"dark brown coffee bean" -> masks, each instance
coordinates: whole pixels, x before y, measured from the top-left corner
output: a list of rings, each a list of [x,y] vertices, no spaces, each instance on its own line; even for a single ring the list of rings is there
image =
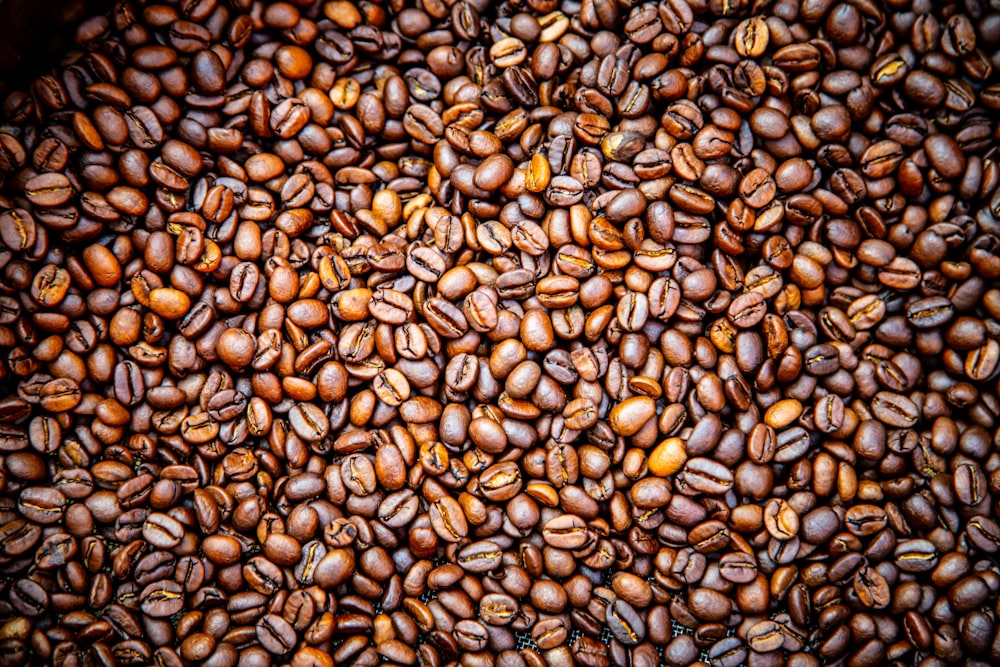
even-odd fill
[[[277,655],[282,655],[290,652],[296,647],[297,637],[294,629],[283,617],[273,614],[266,614],[256,627],[256,638],[268,652]]]
[[[646,627],[641,617],[629,604],[622,600],[618,600],[607,606],[606,618],[609,628],[616,639],[626,645],[634,645],[642,641],[646,634]]]
[[[165,618],[178,612],[183,608],[184,600],[182,591],[179,585],[173,581],[163,580],[149,585],[141,592],[139,598],[143,613],[153,618]]]

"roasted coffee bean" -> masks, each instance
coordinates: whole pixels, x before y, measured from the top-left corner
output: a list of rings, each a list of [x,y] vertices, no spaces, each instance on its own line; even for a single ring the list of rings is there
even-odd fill
[[[580,518],[574,515],[568,514],[555,518],[548,522],[543,529],[543,536],[548,543],[558,548],[565,548],[572,549],[581,547],[589,541],[590,537],[586,526]]]
[[[640,615],[629,604],[622,600],[618,600],[607,606],[606,617],[609,628],[616,639],[626,645],[634,645],[644,640],[646,633],[646,626]]]
[[[261,645],[272,654],[281,655],[291,652],[297,644],[297,636],[293,627],[282,617],[275,614],[269,614],[264,616],[256,627],[256,636]]]
[[[781,625],[771,620],[757,622],[747,630],[747,642],[751,649],[759,653],[766,653],[780,649],[783,645],[785,640],[785,636]]]
[[[153,618],[164,618],[179,612],[184,606],[184,597],[179,584],[170,580],[165,580],[149,584],[139,595],[142,612]]]

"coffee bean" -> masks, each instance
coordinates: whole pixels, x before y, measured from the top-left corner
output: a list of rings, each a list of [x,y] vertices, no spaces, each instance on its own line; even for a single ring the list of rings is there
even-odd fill
[[[150,584],[143,589],[139,597],[143,613],[153,618],[165,618],[180,611],[184,605],[184,599],[180,586],[175,582],[168,580],[164,580]]]
[[[18,508],[21,514],[32,521],[43,524],[50,524],[59,522],[64,516],[67,500],[65,496],[58,490],[39,487],[28,487],[21,492],[18,498]]]
[[[759,653],[767,653],[781,648],[784,642],[784,635],[781,625],[773,621],[768,620],[759,622],[750,627],[747,633],[747,642],[751,649]]]
[[[720,560],[719,565],[720,574],[726,579],[735,583],[749,583],[755,579],[757,568],[753,558],[750,554],[735,552],[734,553],[723,555]]]
[[[542,533],[546,542],[558,548],[578,548],[584,545],[590,539],[585,524],[578,516],[567,514],[552,519],[545,526]]]
[[[275,614],[266,614],[256,627],[256,638],[268,652],[277,655],[283,655],[294,649],[297,642],[297,638],[294,628],[282,617]]]
[[[666,477],[676,474],[683,466],[687,459],[687,455],[683,441],[679,438],[668,438],[659,445],[649,456],[648,464],[650,472],[656,475]]]
[[[608,626],[616,639],[626,645],[635,645],[645,639],[646,627],[640,615],[627,603],[622,600],[617,600],[612,604],[608,605],[606,615]]]
[[[609,418],[610,426],[622,435],[632,435],[639,431],[648,420],[654,416],[656,408],[655,402],[651,397],[631,397],[614,407]]]

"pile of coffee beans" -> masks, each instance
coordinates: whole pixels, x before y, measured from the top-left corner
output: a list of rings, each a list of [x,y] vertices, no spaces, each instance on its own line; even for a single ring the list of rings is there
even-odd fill
[[[1000,76],[1000,4],[993,0],[169,0],[120,0],[109,13],[82,21],[61,64],[1,100],[0,158],[0,667],[443,665],[481,667],[994,665],[1000,660]]]

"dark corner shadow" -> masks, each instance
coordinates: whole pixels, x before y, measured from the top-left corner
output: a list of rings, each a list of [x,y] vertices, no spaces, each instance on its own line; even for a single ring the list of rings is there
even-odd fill
[[[0,0],[0,95],[5,95],[12,89],[23,86],[34,77],[56,64],[64,53],[73,46],[73,28],[86,17],[105,11],[113,5],[112,0]]]

